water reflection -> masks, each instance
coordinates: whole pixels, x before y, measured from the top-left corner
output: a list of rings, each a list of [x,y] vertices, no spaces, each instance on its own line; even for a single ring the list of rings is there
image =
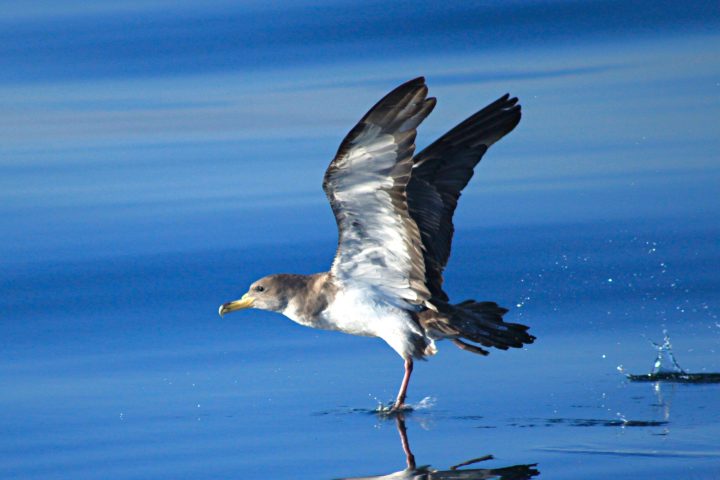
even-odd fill
[[[520,480],[529,479],[536,476],[540,473],[535,464],[516,465],[502,468],[474,468],[470,469],[462,468],[492,459],[493,455],[487,455],[468,460],[450,467],[446,470],[437,470],[428,465],[417,466],[415,457],[411,450],[407,434],[404,415],[398,413],[395,417],[396,424],[406,461],[406,469],[382,475],[378,475],[358,477],[345,477],[339,480],[383,479],[404,480],[479,480],[484,479],[507,480]]]
[[[653,384],[653,392],[656,398],[656,402],[653,406],[660,409],[663,421],[669,425],[672,401],[675,391],[675,385],[671,385],[671,390],[669,396],[664,395],[662,388],[661,382],[657,382]],[[670,434],[670,430],[666,425],[662,432],[654,434],[655,435],[665,436]]]

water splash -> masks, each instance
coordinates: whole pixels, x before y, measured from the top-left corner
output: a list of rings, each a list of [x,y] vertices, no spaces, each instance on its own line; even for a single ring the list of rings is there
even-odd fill
[[[428,396],[422,399],[418,402],[410,405],[413,410],[421,410],[430,409],[434,407],[436,403],[436,398]]]
[[[424,410],[430,410],[435,406],[436,398],[429,396],[423,398],[415,403],[405,403],[402,408],[397,410],[393,410],[394,401],[384,402],[371,394],[367,395],[377,404],[374,408],[359,408],[341,407],[327,410],[319,411],[313,414],[318,416],[331,415],[366,414],[376,416],[382,420],[390,419]],[[426,428],[428,424],[420,419],[422,415],[418,419],[421,427]],[[431,417],[426,415],[427,419]]]
[[[667,330],[663,329],[664,340],[662,344],[651,342],[657,352],[651,373],[645,374],[635,374],[625,373],[622,365],[618,366],[618,370],[626,376],[629,380],[639,382],[657,382],[661,381],[683,383],[720,383],[720,373],[690,373],[684,370],[679,364],[672,350],[672,345]]]
[[[431,409],[430,408],[434,407],[437,398],[428,396],[423,398],[416,403],[406,403],[399,411],[395,410],[392,410],[393,402],[387,403],[380,402],[377,398],[374,399],[378,402],[376,408],[371,412],[382,415],[390,415],[394,413],[407,413],[415,411]]]
[[[684,374],[686,373],[679,364],[673,353],[669,335],[666,329],[663,329],[663,335],[664,337],[662,345],[651,341],[651,344],[657,349],[657,354],[651,374],[671,373],[680,374]]]

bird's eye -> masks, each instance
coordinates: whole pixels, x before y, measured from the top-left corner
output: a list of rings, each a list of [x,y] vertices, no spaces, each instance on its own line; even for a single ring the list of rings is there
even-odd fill
[[[254,288],[254,290],[257,292],[262,292],[266,289],[262,286],[259,285]]]

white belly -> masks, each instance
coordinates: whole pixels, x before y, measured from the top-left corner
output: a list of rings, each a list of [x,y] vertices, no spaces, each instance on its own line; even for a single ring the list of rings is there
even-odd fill
[[[413,320],[409,312],[392,305],[380,299],[371,297],[364,289],[345,289],[338,292],[334,300],[322,314],[322,325],[315,327],[333,330],[338,330],[349,334],[382,338],[397,352],[402,356],[407,356],[408,351],[412,351],[411,338],[420,335],[424,337],[424,333]]]
[[[323,320],[328,323],[329,328],[351,334],[366,336],[381,336],[388,321],[393,322],[393,317],[404,317],[406,313],[398,309],[376,299],[366,296],[362,290],[355,289],[340,291],[334,300],[322,314]]]

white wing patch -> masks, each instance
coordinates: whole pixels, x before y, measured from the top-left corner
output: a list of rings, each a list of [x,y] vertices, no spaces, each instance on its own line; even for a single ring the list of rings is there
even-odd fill
[[[337,155],[326,172],[324,186],[337,221],[339,232],[338,248],[331,272],[336,280],[345,288],[360,288],[372,293],[374,298],[403,309],[418,309],[425,304],[430,295],[424,283],[425,275],[423,255],[418,228],[408,211],[405,189],[410,178],[414,148],[415,129],[433,107],[435,101],[426,99],[427,90],[424,84],[415,82],[401,87],[379,102],[348,135],[343,142]]]
[[[335,202],[342,211],[343,219],[338,254],[333,264],[332,271],[336,278],[345,284],[354,283],[363,283],[365,287],[374,289],[392,303],[408,308],[407,302],[397,302],[402,298],[416,304],[422,300],[410,286],[409,277],[413,259],[412,242],[404,225],[413,220],[401,216],[391,196],[394,180],[389,174],[395,165],[398,147],[391,135],[383,135],[370,142],[352,149],[346,158],[347,166],[335,184],[333,193]],[[367,134],[362,136],[367,141]]]

